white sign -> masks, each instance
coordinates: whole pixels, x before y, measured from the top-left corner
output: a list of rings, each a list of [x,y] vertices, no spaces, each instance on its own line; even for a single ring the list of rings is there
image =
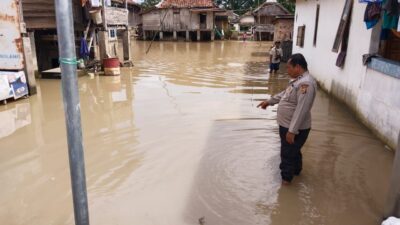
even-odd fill
[[[6,75],[0,75],[0,101],[3,100],[7,99],[11,97],[11,94],[9,93],[12,93],[11,90],[8,79],[8,76]]]
[[[1,0],[0,3],[0,10],[1,8],[0,17],[0,69],[9,70],[20,70],[24,68],[23,61],[23,45],[20,30],[19,10],[19,6],[16,0]]]

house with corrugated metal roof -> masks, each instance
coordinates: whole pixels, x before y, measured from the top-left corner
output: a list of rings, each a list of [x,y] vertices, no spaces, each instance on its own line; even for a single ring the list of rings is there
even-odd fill
[[[215,19],[216,13],[226,11],[217,7],[212,0],[163,0],[153,8],[142,13],[143,37],[144,40],[151,39],[156,36],[159,40],[168,39],[174,39],[172,40],[185,39],[186,41],[193,40],[214,40],[215,36]]]

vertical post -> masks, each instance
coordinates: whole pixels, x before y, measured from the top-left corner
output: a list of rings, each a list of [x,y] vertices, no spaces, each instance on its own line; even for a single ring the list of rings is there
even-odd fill
[[[197,30],[197,41],[200,41],[200,30]]]
[[[27,79],[28,83],[29,93],[31,95],[33,95],[37,93],[36,83],[34,66],[33,57],[31,46],[30,37],[22,37],[23,43],[24,58],[25,68],[25,72]]]
[[[107,27],[106,12],[106,1],[104,0],[102,0],[103,9],[102,11],[103,23],[103,27],[105,31],[107,31]]]
[[[389,194],[387,200],[387,202],[384,213],[384,217],[387,218],[391,216],[394,216],[398,218],[400,217],[400,133],[399,135],[397,144],[397,148],[395,154],[392,170],[391,180],[389,190]]]
[[[37,56],[36,49],[36,45],[35,41],[34,32],[29,32],[28,34],[30,38],[31,46],[32,56],[33,64],[34,74],[35,72],[35,75],[38,70]]]
[[[87,197],[85,169],[83,148],[82,141],[81,116],[80,113],[80,103],[78,89],[77,73],[74,31],[73,22],[72,1],[66,0],[55,0],[56,17],[60,63],[62,82],[62,88],[64,108],[67,131],[67,135],[71,181],[73,199],[75,222],[76,225],[89,225],[89,217]]]
[[[215,31],[213,30],[211,30],[211,41],[214,41],[215,37]]]
[[[160,30],[159,35],[160,40],[163,40],[163,32],[161,31]]]
[[[261,9],[259,7],[260,7],[259,2],[259,0],[258,1],[258,12],[257,11],[258,17],[258,23],[259,25],[258,26],[260,26],[261,23],[260,20],[260,11]],[[261,34],[260,27],[259,27],[258,27],[259,33],[258,31],[259,36],[258,34],[259,38],[258,36],[260,43],[261,41]]]
[[[177,31],[173,31],[173,40],[177,40]]]
[[[130,32],[128,28],[124,31],[123,40],[123,46],[124,60],[130,61],[131,60],[131,56],[130,41]]]
[[[32,59],[32,51],[31,40],[26,31],[26,26],[24,22],[22,3],[22,1],[19,1],[18,4],[19,19],[20,25],[20,30],[22,38],[23,47],[24,65],[24,70],[27,80],[27,82],[29,90],[29,94],[32,95],[37,93],[35,76],[34,67],[34,63]]]
[[[189,41],[189,32],[190,31],[186,30],[186,41]]]
[[[94,53],[94,57],[96,60],[100,60],[100,54],[98,42],[99,42],[98,39],[98,33],[95,33],[93,37],[93,43]]]
[[[109,57],[110,49],[109,45],[110,45],[108,36],[108,32],[106,31],[99,31],[99,44],[100,56],[100,60],[102,60]]]

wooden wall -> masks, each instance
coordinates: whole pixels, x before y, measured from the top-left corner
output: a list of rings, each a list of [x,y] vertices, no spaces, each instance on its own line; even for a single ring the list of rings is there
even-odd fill
[[[191,30],[196,30],[200,29],[200,20],[199,13],[195,13],[191,12],[190,15],[190,26]]]
[[[279,19],[275,24],[274,37],[274,41],[285,41],[292,40],[293,31],[294,25],[294,20],[292,19]]]
[[[56,24],[55,9],[54,0],[22,0],[22,4],[24,19],[27,29],[33,30],[34,29],[56,29]],[[70,0],[73,1],[73,10],[74,16],[73,16],[75,23],[75,28],[79,29],[83,28],[82,22],[83,20],[82,12],[82,8],[80,4],[80,0]]]
[[[185,30],[194,31],[200,29],[200,14],[206,15],[206,29],[209,30],[213,29],[214,25],[214,12],[204,12],[200,13],[196,12],[192,12],[188,9],[162,9],[160,10],[154,10],[150,12],[143,14],[142,17],[143,30],[159,30],[171,32],[174,31],[187,31]],[[160,26],[162,21],[162,27]]]
[[[207,20],[206,18],[207,26],[206,24],[207,30],[212,30],[214,27],[214,13],[212,12],[207,12]]]
[[[153,10],[153,11],[143,14],[142,15],[143,30],[160,30],[160,23],[161,25],[160,18],[160,11],[158,10]]]

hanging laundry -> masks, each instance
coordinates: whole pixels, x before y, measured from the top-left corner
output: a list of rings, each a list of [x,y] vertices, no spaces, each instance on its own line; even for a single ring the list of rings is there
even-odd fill
[[[382,28],[385,29],[396,29],[398,28],[399,16],[400,15],[394,16],[390,15],[389,13],[385,11],[383,15],[383,21]]]
[[[367,29],[369,29],[375,26],[378,22],[380,18],[381,14],[381,3],[377,3],[375,2],[373,3],[368,3],[364,15],[364,22],[366,23]]]
[[[389,37],[391,30],[389,29],[382,29],[380,35],[380,40],[385,41],[383,40],[388,40],[389,38]]]
[[[359,0],[359,3],[381,3],[384,1],[382,0]]]
[[[82,37],[81,39],[80,50],[80,56],[85,59],[87,59],[89,56],[89,52],[87,43],[85,39],[85,38]]]
[[[398,0],[384,0],[383,2],[383,6],[382,8],[389,14],[387,15],[394,16],[399,16],[399,5],[400,5]]]

